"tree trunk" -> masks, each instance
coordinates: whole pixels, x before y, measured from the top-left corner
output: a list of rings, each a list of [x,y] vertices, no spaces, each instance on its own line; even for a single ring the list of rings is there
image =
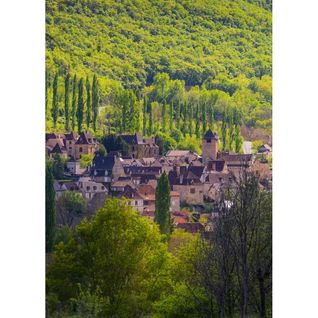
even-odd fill
[[[260,317],[262,318],[266,318],[266,295],[264,283],[264,277],[263,277],[261,269],[258,269],[258,280],[259,284],[260,300]]]

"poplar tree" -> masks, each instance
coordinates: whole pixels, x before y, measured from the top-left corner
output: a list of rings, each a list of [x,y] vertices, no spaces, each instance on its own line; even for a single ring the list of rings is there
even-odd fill
[[[240,127],[239,125],[235,125],[235,136],[234,140],[235,146],[235,151],[236,153],[240,153],[242,147],[243,139],[240,133]]]
[[[162,107],[162,130],[165,134],[166,128],[166,120],[165,122],[166,116],[166,102],[164,99]]]
[[[156,189],[155,200],[155,223],[159,224],[160,232],[169,236],[171,232],[171,228],[170,205],[170,187],[168,177],[164,171],[160,178]]]
[[[180,129],[180,116],[181,108],[181,104],[180,100],[179,100],[176,106],[175,121],[176,119],[176,128],[179,129]]]
[[[76,113],[77,97],[76,92],[77,94],[77,80],[76,75],[75,73],[73,80],[72,98],[72,110],[71,114],[72,128],[73,132],[75,128],[75,119]]]
[[[49,76],[47,70],[45,74],[46,75],[45,82],[45,110],[47,113],[48,97],[48,92],[50,84],[49,81]]]
[[[200,138],[200,131],[199,133],[200,127],[200,117],[199,110],[199,106],[197,103],[196,108],[196,116],[195,121],[196,119],[195,126],[195,133],[197,138]]]
[[[214,116],[213,106],[210,104],[208,107],[208,115],[209,127],[212,131],[213,130],[213,126]]]
[[[80,134],[82,130],[83,118],[83,109],[84,107],[83,92],[84,87],[83,82],[83,78],[81,78],[79,82],[78,89],[78,97],[77,114],[76,112],[77,118],[78,131]]]
[[[46,214],[46,251],[47,253],[52,251],[54,238],[55,226],[55,195],[54,186],[53,169],[52,164],[53,163],[48,160],[46,162],[46,196],[45,198],[46,202],[45,206]]]
[[[173,112],[174,106],[173,108],[173,104],[171,101],[170,110],[170,122],[169,120],[170,127],[169,125],[170,133],[173,129]]]
[[[186,136],[186,103],[184,103],[186,102],[182,103],[181,108],[180,117],[182,114],[182,121],[181,130],[184,136]]]
[[[143,136],[147,135],[146,134],[146,119],[147,103],[147,98],[148,97],[144,96],[143,103]]]
[[[221,129],[222,139],[222,143],[223,147],[222,148],[223,150],[227,150],[227,127],[226,120],[227,120],[225,112],[224,112],[223,116]]]
[[[152,135],[153,131],[153,120],[152,116],[153,118],[152,109],[152,103],[150,103],[149,106],[149,117],[148,132],[149,135]]]
[[[189,123],[188,121],[189,132],[190,136],[192,136],[193,130],[192,124],[193,114],[193,108],[191,103],[189,103],[188,110],[188,115]]]
[[[203,136],[205,134],[207,130],[206,119],[206,103],[205,101],[202,105],[202,132]]]
[[[57,94],[58,80],[58,73],[56,73],[54,78],[53,85],[53,93],[52,110],[52,115],[54,127],[55,129],[56,125],[58,116],[58,98]]]
[[[67,132],[69,129],[69,90],[70,80],[70,76],[68,73],[65,79],[65,99],[64,103],[65,115],[65,128]]]
[[[129,102],[128,119],[127,125],[129,128],[128,127],[129,132],[134,132],[136,127],[136,122],[135,117],[137,117],[135,113],[136,97],[136,96],[133,90],[131,88],[128,92],[129,99],[128,97]]]
[[[96,133],[97,125],[97,121],[99,102],[99,94],[98,83],[96,75],[94,74],[93,80],[92,93],[92,101],[93,119],[93,128]]]
[[[86,112],[86,122],[87,128],[89,128],[91,120],[91,97],[90,88],[90,84],[88,76],[87,75],[86,82],[86,105],[87,103]]]

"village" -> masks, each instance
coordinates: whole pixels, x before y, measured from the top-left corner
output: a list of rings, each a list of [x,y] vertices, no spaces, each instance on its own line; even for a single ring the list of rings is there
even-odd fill
[[[259,147],[256,154],[241,154],[219,151],[219,136],[209,129],[204,135],[202,141],[202,156],[189,150],[170,150],[163,155],[159,155],[159,147],[156,143],[154,138],[145,138],[138,133],[118,135],[126,151],[111,151],[104,155],[99,152],[100,144],[89,131],[83,132],[79,135],[74,132],[67,134],[54,133],[46,134],[46,153],[51,160],[57,156],[65,159],[66,165],[63,178],[54,181],[54,187],[56,200],[66,191],[76,192],[84,198],[89,207],[89,214],[80,214],[72,220],[72,226],[76,225],[85,217],[92,215],[99,208],[103,206],[105,199],[111,197],[126,198],[131,206],[142,216],[153,220],[155,215],[155,194],[158,180],[163,173],[167,174],[170,185],[170,212],[174,228],[182,229],[193,234],[199,232],[204,235],[213,230],[213,219],[218,216],[221,189],[232,184],[235,178],[239,178],[242,171],[250,171],[258,174],[262,186],[270,191],[272,176],[268,159],[271,155],[271,147],[266,144]],[[85,168],[81,167],[80,162],[81,156],[89,154],[93,155],[93,161]]]

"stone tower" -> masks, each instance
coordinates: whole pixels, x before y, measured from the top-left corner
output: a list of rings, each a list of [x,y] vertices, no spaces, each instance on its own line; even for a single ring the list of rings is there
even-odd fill
[[[217,134],[215,134],[209,129],[205,134],[202,141],[202,151],[203,163],[205,163],[210,160],[215,160],[217,159],[218,147],[219,138]]]

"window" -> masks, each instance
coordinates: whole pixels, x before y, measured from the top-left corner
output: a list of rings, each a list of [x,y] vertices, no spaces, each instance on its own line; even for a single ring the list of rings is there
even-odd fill
[[[90,186],[87,186],[86,189],[88,192],[90,190]]]
[[[103,186],[101,186],[101,189],[104,190],[106,188]]]
[[[211,139],[209,139],[208,138],[207,143],[211,143]]]
[[[69,147],[70,151],[72,148],[73,147]]]
[[[135,201],[135,206],[139,205],[138,204],[138,201]]]
[[[195,188],[191,188],[190,191],[191,194],[194,194],[195,192]]]
[[[79,152],[82,152],[83,151],[81,146],[79,149]]]
[[[95,190],[96,192],[97,188],[96,186],[95,186],[93,186],[93,190]]]

